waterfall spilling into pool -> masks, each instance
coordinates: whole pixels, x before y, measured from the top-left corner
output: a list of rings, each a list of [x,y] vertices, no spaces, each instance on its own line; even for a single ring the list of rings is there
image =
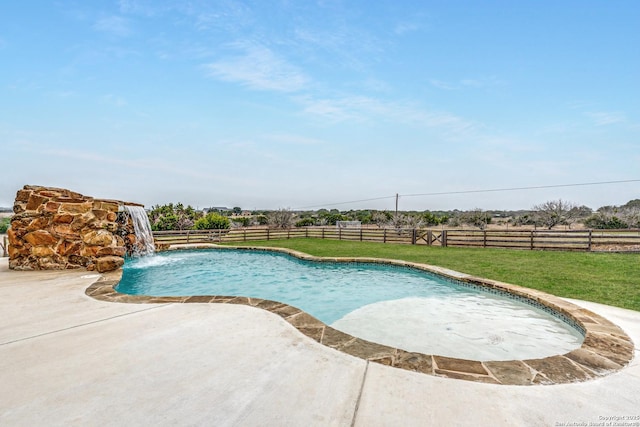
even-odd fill
[[[134,247],[133,254],[135,256],[142,256],[152,254],[155,252],[155,246],[150,223],[144,207],[140,206],[125,205],[124,209],[131,219],[133,225],[136,238],[136,243]]]

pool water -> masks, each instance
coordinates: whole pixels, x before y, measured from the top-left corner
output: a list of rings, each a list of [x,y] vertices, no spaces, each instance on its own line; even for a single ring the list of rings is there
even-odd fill
[[[581,346],[584,336],[570,325],[534,306],[472,287],[461,286],[447,278],[414,269],[379,264],[311,262],[274,252],[238,250],[195,250],[162,252],[153,256],[128,259],[124,266],[122,279],[116,290],[121,293],[155,296],[219,295],[254,297],[282,302],[301,309],[327,324],[348,334],[379,343],[421,353],[478,360],[508,360],[538,358],[565,353]]]

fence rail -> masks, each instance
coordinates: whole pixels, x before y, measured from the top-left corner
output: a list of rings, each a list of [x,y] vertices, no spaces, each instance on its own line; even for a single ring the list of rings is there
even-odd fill
[[[395,229],[315,227],[305,227],[288,229],[244,228],[228,230],[202,230],[158,231],[153,233],[157,245],[213,243],[228,243],[267,240],[305,238],[388,243],[394,243],[448,247],[477,247],[536,250],[593,251],[640,252],[640,229],[600,230],[475,230],[405,229]],[[0,239],[0,254],[4,257],[8,256],[8,239],[3,235]]]
[[[153,232],[157,244],[200,243],[228,243],[264,240],[307,238],[370,242],[393,243],[448,247],[480,247],[534,250],[601,251],[640,252],[640,229],[605,230],[463,230],[417,229],[309,227],[285,229],[253,228],[243,228],[228,230],[194,230]]]

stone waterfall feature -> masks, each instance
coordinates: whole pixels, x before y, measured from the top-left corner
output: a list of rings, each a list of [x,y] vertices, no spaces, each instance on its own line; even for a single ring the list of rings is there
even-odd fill
[[[127,251],[129,255],[140,256],[152,254],[155,252],[155,246],[150,223],[144,207],[131,205],[125,205],[124,210],[127,214],[133,226],[136,241],[132,246],[131,250]]]
[[[92,271],[104,272],[114,270],[122,266],[126,252],[130,253],[139,246],[150,247],[154,244],[152,238],[141,244],[135,234],[135,226],[123,212],[122,206],[136,206],[144,212],[143,206],[116,200],[98,199],[65,189],[27,185],[17,192],[13,208],[14,212],[7,234],[9,239],[9,268],[17,270],[56,270],[82,268]]]

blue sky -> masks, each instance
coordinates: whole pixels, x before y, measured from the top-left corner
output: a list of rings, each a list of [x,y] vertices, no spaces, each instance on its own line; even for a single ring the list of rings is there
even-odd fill
[[[11,206],[17,190],[26,184],[66,187],[92,196],[140,202],[148,206],[178,201],[196,206],[240,206],[247,209],[331,207],[333,203],[409,194],[640,179],[640,1],[362,1],[356,0],[208,1],[132,0],[110,1],[34,1],[6,2],[0,8],[0,206]],[[557,197],[594,208],[640,198],[640,182],[518,191],[400,198],[400,209],[525,209]],[[391,198],[338,205],[339,209],[362,208],[393,209],[395,200]]]

